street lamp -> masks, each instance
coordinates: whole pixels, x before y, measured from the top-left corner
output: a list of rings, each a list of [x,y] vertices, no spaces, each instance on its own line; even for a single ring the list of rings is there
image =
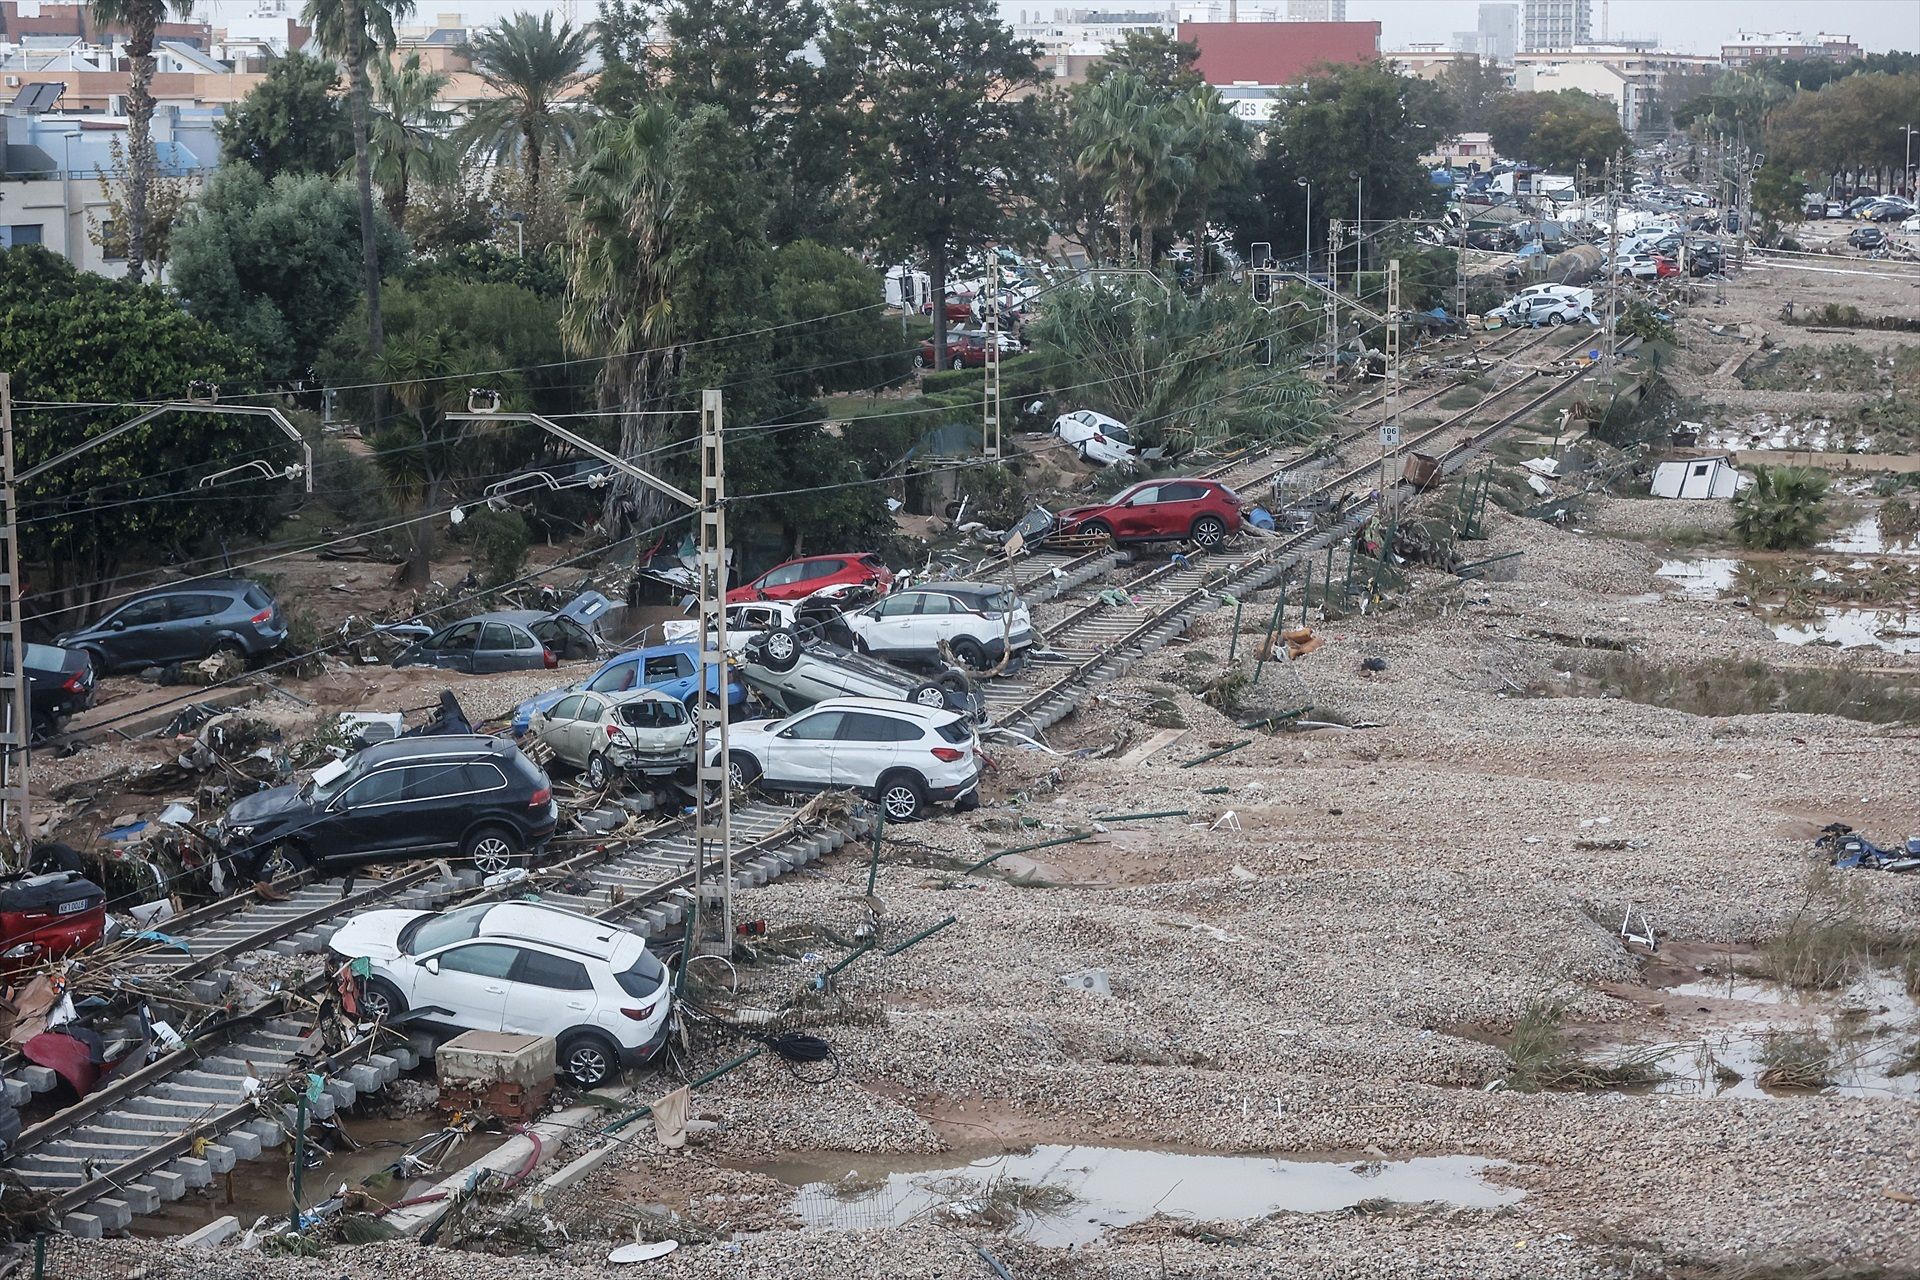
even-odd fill
[[[1305,222],[1303,232],[1303,241],[1305,249],[1305,270],[1311,275],[1312,238],[1311,223],[1312,185],[1307,179],[1296,177],[1296,185],[1303,188],[1306,192],[1305,203]]]
[[[1910,199],[1913,191],[1913,164],[1911,156],[1913,137],[1917,127],[1911,123],[1902,127],[1905,134],[1905,155],[1902,174],[1907,194]]]
[[[1348,176],[1356,182],[1356,211],[1355,224],[1356,246],[1356,273],[1363,269],[1364,239],[1364,177],[1356,170],[1350,170]]]

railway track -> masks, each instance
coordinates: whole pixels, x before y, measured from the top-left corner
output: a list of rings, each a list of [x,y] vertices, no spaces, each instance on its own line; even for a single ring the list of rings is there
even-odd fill
[[[368,1036],[325,1055],[313,1047],[313,1023],[297,993],[289,991],[23,1131],[9,1152],[9,1167],[25,1187],[48,1196],[55,1216],[69,1233],[93,1237],[118,1229],[283,1141],[294,1119],[291,1107],[261,1101],[256,1085],[297,1069],[320,1075],[324,1087],[310,1114],[322,1120],[418,1064],[417,1050],[389,1032],[379,1044]],[[198,990],[220,994],[232,975],[227,963],[250,950],[319,951],[347,916],[375,905],[430,908],[523,890],[527,883],[488,888],[472,872],[447,874],[430,864],[343,899],[337,884],[301,886],[283,903],[244,898],[189,924],[182,940],[208,946],[204,955],[142,953],[139,972],[129,976],[215,984]],[[693,900],[696,850],[690,822],[673,821],[620,845],[591,848],[539,871],[542,901],[621,922],[650,937],[682,921]],[[735,807],[732,820],[736,888],[756,886],[804,865],[865,830],[869,820],[858,814],[840,824],[798,830],[795,809],[757,801]]]
[[[1096,599],[1081,605],[1048,628],[1049,652],[1018,674],[990,682],[985,691],[994,724],[1021,733],[1038,733],[1068,715],[1092,688],[1121,674],[1139,656],[1158,647],[1187,626],[1192,617],[1219,604],[1221,595],[1242,596],[1272,584],[1303,558],[1362,526],[1378,506],[1379,494],[1370,490],[1366,498],[1343,509],[1335,524],[1213,552],[1182,554],[1117,586],[1134,601],[1129,607],[1113,606]],[[1495,389],[1471,407],[1406,440],[1388,456],[1402,456],[1461,428],[1490,407],[1547,379],[1549,384],[1484,426],[1476,426],[1441,455],[1442,471],[1454,472],[1506,427],[1562,394],[1589,371],[1583,367],[1554,376],[1534,369]],[[1324,480],[1306,496],[1339,498],[1378,477],[1379,461],[1371,457]],[[1277,476],[1314,460],[1312,455],[1261,468],[1256,480]],[[1343,438],[1346,443],[1358,442],[1371,428],[1364,427]]]

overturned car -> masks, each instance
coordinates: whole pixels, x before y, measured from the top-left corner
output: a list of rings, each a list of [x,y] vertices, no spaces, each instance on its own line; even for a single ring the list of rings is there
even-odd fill
[[[758,635],[741,648],[737,661],[740,673],[761,698],[783,714],[790,715],[826,700],[849,697],[911,702],[926,708],[954,710],[978,725],[988,722],[986,701],[964,672],[950,667],[928,677],[911,673],[828,638],[820,629],[779,627]]]

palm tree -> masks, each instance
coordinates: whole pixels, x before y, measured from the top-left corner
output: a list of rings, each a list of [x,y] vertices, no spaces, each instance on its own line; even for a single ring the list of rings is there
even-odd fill
[[[670,153],[676,131],[674,118],[665,107],[643,107],[624,119],[605,119],[588,136],[585,161],[578,167],[568,191],[572,210],[569,286],[561,320],[561,336],[570,352],[602,360],[596,387],[601,408],[621,411],[620,456],[637,457],[650,446],[648,409],[663,395],[673,363],[666,348],[675,330],[670,301],[676,192],[670,177]],[[624,478],[610,490],[606,505],[607,532],[614,534],[625,515],[645,526],[660,509],[658,496]]]
[[[390,220],[404,229],[410,181],[417,178],[430,182],[446,181],[457,169],[457,154],[446,133],[453,114],[434,105],[450,79],[445,73],[422,68],[418,53],[410,53],[398,68],[384,59],[374,65],[373,86],[376,100],[369,141],[374,154],[373,173]]]
[[[412,546],[407,565],[408,585],[420,589],[430,582],[433,541],[432,515],[438,510],[444,483],[461,428],[445,419],[453,366],[449,344],[441,333],[410,337],[403,335],[372,361],[372,371],[392,392],[400,411],[370,436],[374,459],[397,500],[410,500],[418,515],[411,527]]]
[[[1756,467],[1753,478],[1754,483],[1733,500],[1733,530],[1746,547],[1769,550],[1787,550],[1812,546],[1826,524],[1828,483],[1824,473],[1803,466]]]
[[[397,42],[395,23],[412,13],[414,0],[307,0],[302,21],[311,28],[322,49],[342,62],[349,76],[351,113],[362,238],[363,280],[369,329],[369,354],[377,359],[385,347],[380,299],[380,276],[374,215],[370,128],[370,85],[367,61],[369,54],[390,51]],[[375,419],[383,415],[383,396],[376,390]]]
[[[556,27],[550,10],[537,20],[527,13],[517,14],[478,34],[466,50],[493,95],[477,104],[463,133],[466,146],[503,163],[517,158],[525,170],[532,202],[539,201],[542,153],[564,155],[571,151],[581,122],[578,112],[561,104],[569,91],[585,80],[584,66],[591,46],[587,32],[564,20]]]
[[[169,9],[183,19],[190,14],[194,0],[91,0],[91,10],[96,23],[103,27],[124,27],[127,32],[126,53],[131,65],[126,107],[128,116],[127,277],[136,284],[145,280],[150,188],[157,163],[150,130],[154,104],[150,86],[156,63],[152,55],[157,27]]]
[[[1100,179],[1109,198],[1119,211],[1123,241],[1132,240],[1136,259],[1152,265],[1154,232],[1170,218],[1191,175],[1191,163],[1177,151],[1178,132],[1171,114],[1142,76],[1127,70],[1088,87],[1082,101],[1079,130],[1084,142],[1076,163],[1082,173]]]
[[[1217,194],[1244,178],[1252,164],[1251,148],[1241,122],[1228,111],[1214,86],[1203,85],[1173,102],[1171,111],[1179,136],[1178,147],[1189,163],[1191,180],[1185,202],[1193,219],[1194,266],[1197,279],[1204,282],[1207,272],[1206,236],[1209,204]]]

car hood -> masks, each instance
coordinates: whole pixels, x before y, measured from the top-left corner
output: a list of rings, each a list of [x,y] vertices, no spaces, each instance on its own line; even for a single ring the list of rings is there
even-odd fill
[[[270,822],[305,810],[308,804],[300,798],[301,787],[289,784],[254,793],[235,802],[228,810],[225,821],[230,825]]]
[[[1109,512],[1115,509],[1112,504],[1094,504],[1061,510],[1056,515],[1056,520],[1062,524],[1072,523],[1092,516]]]
[[[578,685],[569,685],[536,695],[521,702],[515,708],[512,721],[514,729],[517,733],[524,732],[532,715],[549,709],[569,693],[577,689]]]
[[[391,961],[401,955],[397,940],[403,929],[413,921],[433,913],[413,910],[375,910],[354,915],[333,934],[328,943],[329,950],[347,959],[363,957],[376,961]]]
[[[781,721],[769,718],[728,724],[729,746],[752,744],[757,745],[764,742],[772,736],[772,728]],[[709,733],[707,740],[709,746],[714,745],[717,730]]]

